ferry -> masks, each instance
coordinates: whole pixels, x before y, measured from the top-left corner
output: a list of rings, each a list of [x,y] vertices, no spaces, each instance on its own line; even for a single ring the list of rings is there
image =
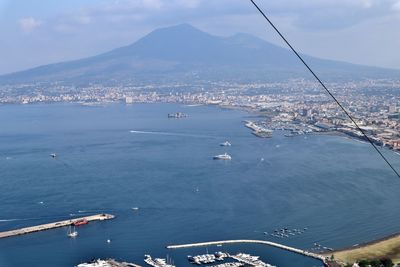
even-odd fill
[[[231,143],[227,141],[226,141],[222,143],[220,143],[220,146],[231,146]]]
[[[232,158],[229,154],[225,153],[223,154],[217,155],[212,158],[215,160],[231,160]]]

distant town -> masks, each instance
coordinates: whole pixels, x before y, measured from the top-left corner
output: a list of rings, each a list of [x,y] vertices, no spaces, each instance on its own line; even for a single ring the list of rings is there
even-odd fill
[[[114,102],[124,102],[128,104],[141,103],[154,103],[158,102],[190,104],[215,105],[228,108],[241,108],[260,115],[260,119],[256,123],[271,130],[282,129],[290,131],[290,136],[312,132],[342,134],[363,140],[363,136],[334,102],[316,82],[303,79],[295,79],[282,82],[263,82],[241,83],[206,81],[196,81],[189,83],[170,82],[165,84],[160,83],[139,85],[136,83],[120,85],[102,85],[94,84],[78,86],[68,85],[60,82],[48,83],[37,83],[0,86],[0,104],[20,104],[66,102],[80,103],[86,105],[93,105]],[[400,85],[400,80],[384,79],[366,79],[361,81],[329,83],[328,86],[343,105],[352,115],[374,143],[400,152]]]

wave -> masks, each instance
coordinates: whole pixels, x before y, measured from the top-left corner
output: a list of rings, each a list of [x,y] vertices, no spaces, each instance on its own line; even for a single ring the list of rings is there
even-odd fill
[[[190,107],[194,107],[203,106],[203,104],[187,104],[189,105],[185,105],[183,106]]]
[[[139,134],[148,134],[157,135],[176,136],[185,137],[204,138],[217,138],[216,136],[206,135],[187,134],[185,133],[168,132],[154,131],[144,131],[132,130],[129,132]]]

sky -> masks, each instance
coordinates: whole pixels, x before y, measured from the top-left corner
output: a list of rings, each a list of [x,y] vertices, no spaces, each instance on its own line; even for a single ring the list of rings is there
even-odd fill
[[[240,32],[249,33],[279,45],[284,45],[248,0],[0,0],[0,75],[51,63],[89,57],[119,47],[130,44],[157,28],[184,23],[188,23],[202,30],[215,35],[228,36]],[[400,0],[255,0],[300,52],[318,57],[360,64],[400,69]]]

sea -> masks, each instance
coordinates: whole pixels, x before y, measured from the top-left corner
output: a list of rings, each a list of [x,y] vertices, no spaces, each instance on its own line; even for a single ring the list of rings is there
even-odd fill
[[[13,229],[100,213],[109,213],[117,216],[113,220],[91,223],[77,228],[78,238],[68,238],[66,227],[14,237],[0,239],[0,266],[70,267],[97,258],[110,258],[145,265],[143,261],[144,254],[169,259],[177,266],[191,266],[186,256],[222,251],[232,253],[241,252],[259,256],[265,262],[280,267],[310,267],[323,265],[319,261],[264,245],[230,245],[172,250],[166,249],[166,245],[237,239],[268,240],[311,251],[315,249],[314,242],[335,249],[352,246],[400,231],[400,182],[370,145],[343,137],[311,134],[285,138],[283,131],[275,131],[272,138],[257,138],[245,127],[243,121],[260,119],[256,114],[213,106],[188,106],[180,104],[139,104],[127,105],[120,103],[88,105],[66,103],[60,104],[0,105],[0,232]],[[269,234],[283,228],[301,230],[301,234],[278,238]],[[381,149],[396,168],[400,170],[400,156],[389,150]],[[213,156],[227,152],[233,158],[229,161],[213,160]],[[168,118],[167,113],[184,112],[189,117],[178,119]],[[219,145],[227,140],[233,145],[227,148]]]

